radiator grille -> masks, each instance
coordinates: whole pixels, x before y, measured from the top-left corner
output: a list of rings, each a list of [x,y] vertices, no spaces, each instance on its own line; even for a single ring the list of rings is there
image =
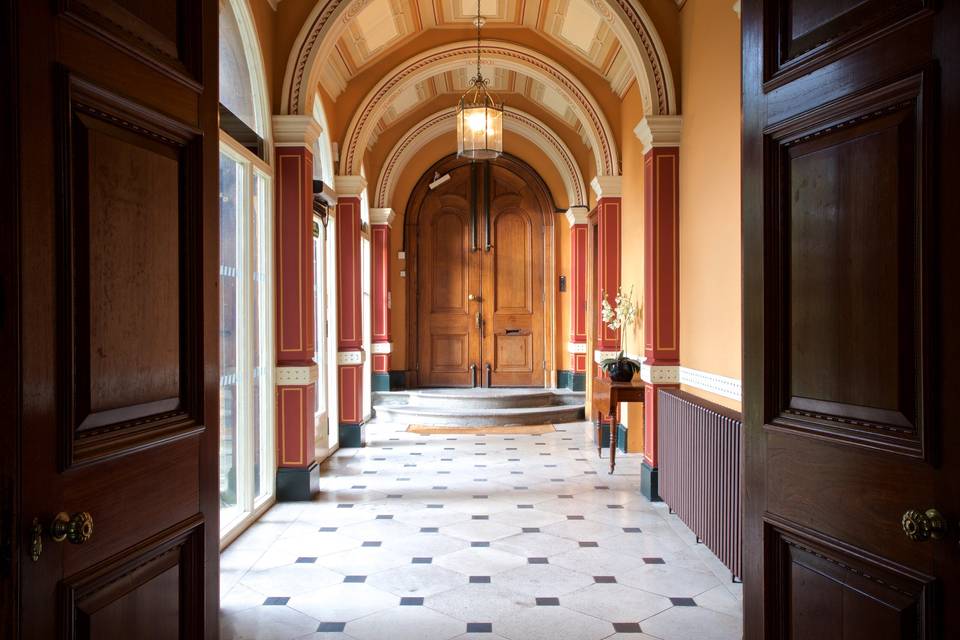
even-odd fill
[[[678,390],[660,390],[658,395],[659,457],[659,492],[662,498],[678,516],[731,571],[736,578],[742,575],[741,439],[742,419],[739,413]]]

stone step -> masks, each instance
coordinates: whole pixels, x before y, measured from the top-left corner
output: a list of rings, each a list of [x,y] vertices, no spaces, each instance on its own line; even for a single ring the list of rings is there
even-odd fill
[[[407,404],[428,408],[490,409],[542,407],[568,404],[583,404],[583,398],[566,398],[568,394],[545,390],[528,391],[491,389],[480,392],[466,389],[462,390],[421,390],[410,392]]]
[[[415,424],[445,426],[527,425],[561,423],[584,420],[584,405],[563,404],[546,406],[497,408],[481,408],[457,406],[439,407],[428,407],[413,405],[396,405],[389,404],[377,406],[374,410],[378,419],[405,425]]]

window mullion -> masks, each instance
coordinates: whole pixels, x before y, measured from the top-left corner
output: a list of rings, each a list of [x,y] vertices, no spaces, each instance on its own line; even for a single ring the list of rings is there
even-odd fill
[[[240,338],[243,347],[239,351],[242,391],[241,395],[242,405],[240,428],[240,458],[242,463],[238,472],[238,485],[240,492],[240,503],[245,513],[253,510],[253,486],[254,454],[253,431],[254,419],[253,348],[255,343],[253,333],[253,298],[254,294],[252,254],[252,172],[249,162],[242,162],[244,180],[240,221],[240,251],[242,292],[239,317],[241,323]]]

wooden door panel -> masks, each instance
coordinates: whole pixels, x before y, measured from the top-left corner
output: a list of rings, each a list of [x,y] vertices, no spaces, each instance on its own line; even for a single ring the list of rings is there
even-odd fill
[[[522,334],[513,334],[509,330],[503,335],[494,335],[494,371],[502,373],[509,373],[532,374],[534,370],[533,353],[533,335],[529,332]]]
[[[65,468],[197,433],[202,380],[191,367],[198,346],[201,302],[196,271],[182,272],[181,266],[197,259],[197,217],[203,195],[187,177],[197,170],[198,132],[143,107],[70,75],[61,78],[65,95],[62,133],[58,140],[60,162],[58,192],[61,250],[58,277],[59,360],[74,366],[63,366],[60,404],[64,422]]]
[[[919,457],[924,456],[924,390],[928,357],[925,345],[926,208],[930,198],[924,187],[925,142],[931,134],[923,111],[925,82],[923,73],[875,91],[857,94],[824,108],[792,118],[767,134],[771,155],[779,160],[770,166],[769,184],[782,185],[777,208],[783,235],[778,270],[783,274],[779,322],[784,347],[777,366],[783,386],[776,426]]]
[[[834,540],[768,520],[765,524],[768,547],[771,551],[770,563],[777,569],[768,589],[772,607],[779,612],[780,627],[771,629],[770,637],[790,638],[794,640],[821,640],[835,638],[845,640],[900,640],[929,638],[932,631],[934,587],[930,579],[899,568],[892,568]]]
[[[63,584],[61,597],[66,621],[63,637],[72,640],[112,640],[122,628],[126,637],[148,640],[187,639],[202,637],[202,616],[198,604],[203,582],[203,520],[195,517],[183,521],[139,543],[122,557],[74,575]]]
[[[804,0],[789,2],[772,2],[767,4],[769,30],[764,38],[767,44],[765,78],[769,89],[826,65],[854,48],[868,44],[873,37],[898,24],[930,12],[931,0]]]
[[[197,87],[202,80],[200,64],[202,22],[199,3],[188,0],[178,0],[171,2],[155,2],[151,0],[58,0],[63,15],[95,33],[101,38],[126,49],[161,71]]]
[[[470,387],[475,383],[470,366],[478,361],[479,344],[475,304],[467,298],[474,291],[479,291],[476,258],[471,249],[472,230],[468,201],[463,192],[468,181],[462,175],[443,190],[429,196],[420,219],[418,274],[420,290],[418,311],[420,355],[420,383],[424,386],[443,386]]]
[[[530,219],[519,209],[511,209],[503,212],[496,216],[492,223],[494,240],[493,267],[493,296],[492,301],[494,314],[533,314],[533,269],[534,265],[533,238]]]

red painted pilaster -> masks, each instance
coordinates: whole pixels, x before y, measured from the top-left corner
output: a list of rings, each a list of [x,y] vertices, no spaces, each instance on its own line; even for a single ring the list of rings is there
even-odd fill
[[[389,375],[391,364],[392,341],[391,332],[391,315],[390,311],[391,299],[389,266],[391,249],[390,245],[391,225],[394,218],[394,210],[387,208],[371,209],[372,285],[371,313],[372,317],[372,370],[375,376]]]
[[[678,372],[680,352],[679,333],[679,146],[661,146],[651,148],[645,155],[645,278],[644,299],[645,321],[644,325],[646,378],[644,457],[650,467],[657,468],[658,407],[657,391],[662,388],[678,388]]]
[[[570,342],[569,348],[573,373],[586,373],[586,296],[587,292],[586,273],[588,228],[587,223],[587,211],[585,207],[568,210],[566,216],[571,225],[570,237],[571,241],[570,312],[571,319]]]
[[[336,235],[338,323],[338,363],[340,434],[341,446],[362,446],[363,440],[360,428],[363,423],[362,406],[363,382],[363,362],[366,355],[363,351],[360,245],[361,240],[360,195],[365,187],[365,180],[359,176],[337,176],[336,181],[338,196],[336,223]]]
[[[620,331],[610,329],[600,318],[600,307],[605,294],[611,305],[615,304],[615,300],[621,280],[621,197],[617,196],[603,196],[598,200],[596,209],[598,220],[598,286],[597,315],[595,319],[597,326],[597,349],[604,351],[617,351],[620,347]]]
[[[275,153],[276,217],[275,232],[277,377],[277,430],[278,466],[289,469],[308,469],[315,461],[315,375],[316,365],[313,359],[315,346],[312,241],[312,188],[313,160],[311,150],[301,143],[292,143],[288,146],[278,146]]]

